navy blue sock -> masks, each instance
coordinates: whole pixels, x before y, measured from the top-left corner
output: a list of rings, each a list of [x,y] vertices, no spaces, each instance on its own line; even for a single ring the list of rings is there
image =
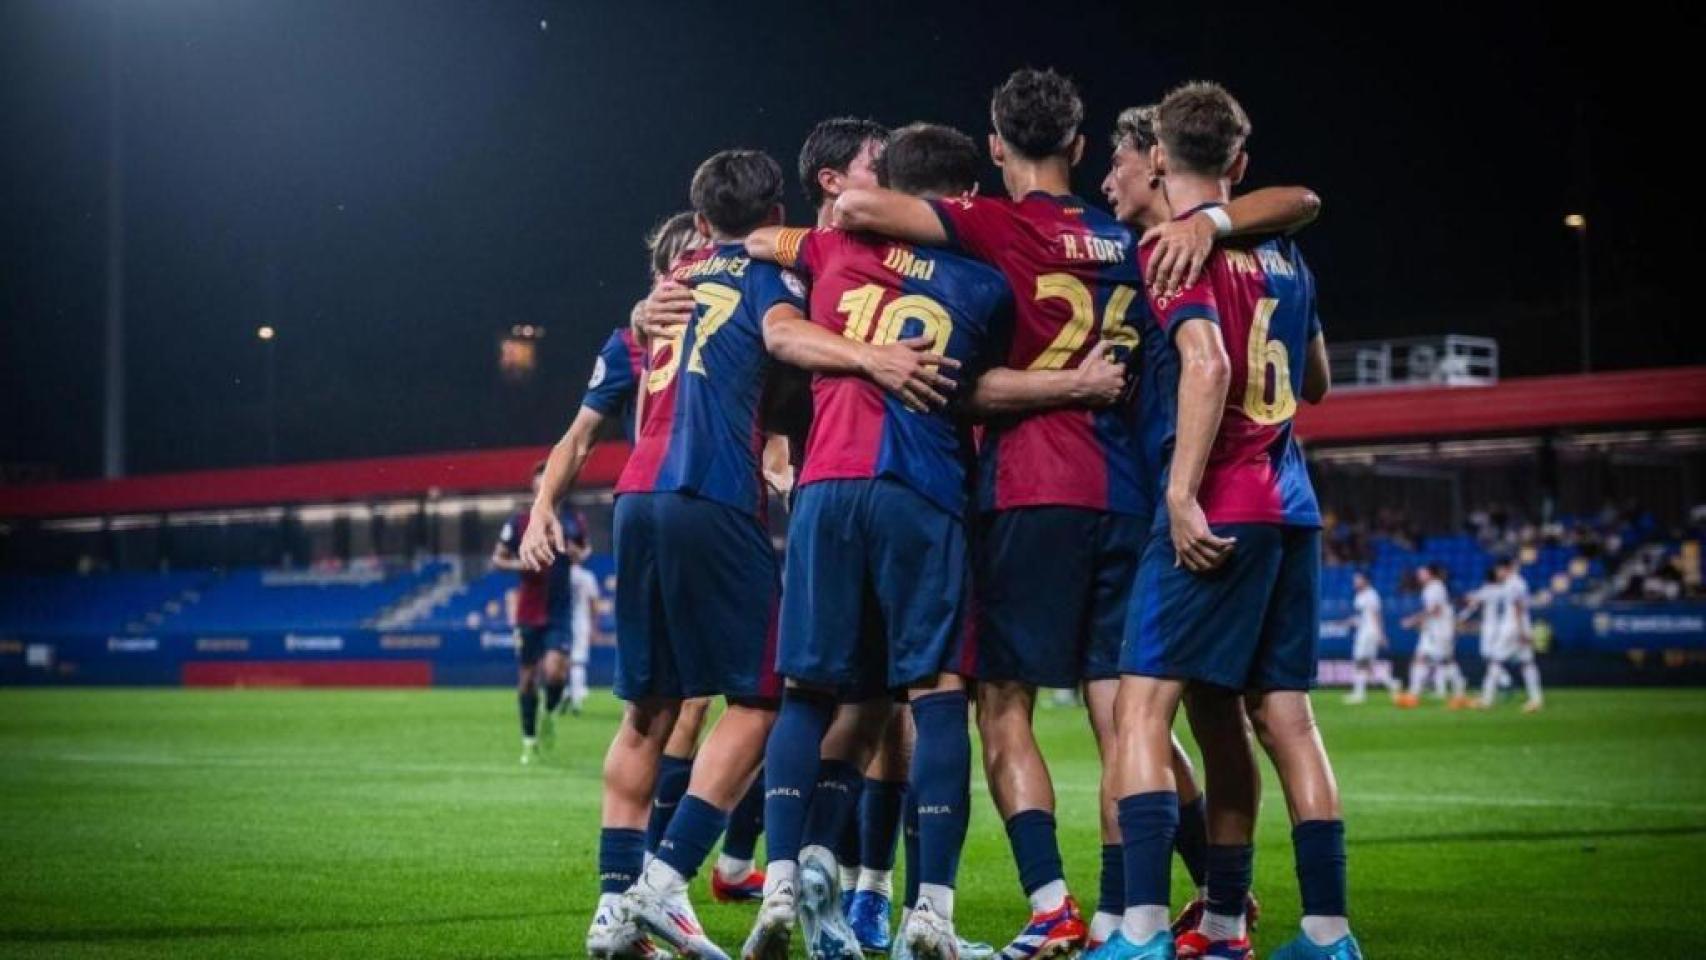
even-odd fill
[[[683,798],[655,855],[657,859],[671,866],[685,878],[691,879],[697,872],[723,832],[728,822],[728,813],[697,797],[690,794]]]
[[[1347,916],[1347,893],[1345,836],[1343,820],[1314,820],[1298,823],[1292,830],[1297,877],[1305,916]]]
[[[564,689],[564,683],[546,683],[545,688],[545,699],[544,706],[547,711],[554,711],[560,703]]]
[[[1123,853],[1121,845],[1116,843],[1102,845],[1099,897],[1096,908],[1097,912],[1119,915],[1123,912],[1125,904]]]
[[[859,812],[862,806],[864,777],[860,776],[852,785],[851,791],[852,803],[840,825],[833,851],[839,865],[845,867],[857,867],[860,863],[860,855],[859,842],[860,832]],[[820,787],[824,778],[820,774]],[[812,834],[808,825],[808,837]]]
[[[903,828],[905,877],[902,905],[909,910],[916,905],[918,891],[918,869],[920,857],[919,846],[919,818],[913,792],[909,786],[903,798]]]
[[[846,834],[851,830],[856,831],[856,814],[862,777],[859,768],[844,760],[823,758],[820,763],[800,846],[821,846],[830,850],[841,863],[849,863],[842,859]],[[855,849],[853,863],[857,859]]]
[[[622,893],[636,880],[641,870],[645,849],[644,844],[645,836],[643,831],[635,829],[602,828],[600,835],[598,859],[600,875],[600,894]]]
[[[948,691],[929,694],[913,700],[911,705],[918,733],[910,776],[919,820],[919,883],[953,887],[969,821],[970,746],[967,698],[963,691]]]
[[[764,794],[764,777],[761,771],[731,814],[722,847],[722,854],[738,860],[753,860],[757,838],[763,832]]]
[[[809,806],[818,777],[822,740],[833,718],[836,706],[833,696],[814,692],[789,689],[785,694],[778,716],[767,742],[765,757],[765,823],[768,834],[767,854],[770,861],[797,861]]]
[[[1174,791],[1156,791],[1122,797],[1118,803],[1118,816],[1122,837],[1122,856],[1125,878],[1125,906],[1168,906],[1170,902],[1171,855],[1178,823],[1179,806]]]
[[[1252,845],[1209,845],[1207,851],[1206,909],[1222,916],[1239,916],[1244,912],[1246,900],[1252,883],[1253,849]]]
[[[894,865],[896,841],[900,826],[902,807],[906,784],[866,778],[861,796],[859,815],[859,864],[865,868],[882,871],[892,870]]]
[[[1208,845],[1205,796],[1199,793],[1191,803],[1180,802],[1178,827],[1173,847],[1184,864],[1193,883],[1199,889],[1205,886],[1208,873]]]
[[[1034,809],[1018,812],[1006,821],[1006,829],[1023,890],[1028,895],[1051,882],[1065,878],[1057,838],[1056,819],[1052,812]]]
[[[538,693],[534,690],[518,693],[518,704],[522,733],[525,738],[531,739],[536,736],[537,726]]]
[[[658,774],[654,788],[654,796],[645,833],[645,850],[654,855],[665,834],[682,798],[686,793],[690,782],[693,763],[692,758],[682,758],[665,755],[660,760]]]

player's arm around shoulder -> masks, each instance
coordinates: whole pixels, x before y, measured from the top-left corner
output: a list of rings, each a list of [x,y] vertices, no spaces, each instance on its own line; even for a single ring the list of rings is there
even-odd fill
[[[766,312],[763,321],[765,347],[776,359],[808,371],[830,375],[863,376],[900,398],[911,409],[922,411],[943,406],[956,384],[940,371],[958,367],[958,361],[929,351],[933,339],[921,336],[879,346],[841,336],[808,321],[798,307],[780,303]]]
[[[1183,218],[1156,225],[1145,231],[1138,246],[1153,248],[1145,273],[1149,286],[1165,295],[1196,283],[1219,237],[1296,232],[1306,227],[1319,216],[1322,201],[1314,191],[1303,187],[1273,187],[1256,190],[1238,197],[1222,207],[1213,207]]]
[[[940,216],[930,202],[921,198],[882,188],[854,188],[844,191],[835,201],[831,220],[832,225],[844,230],[871,232],[919,244],[938,246],[947,244],[950,238]]]
[[[1128,366],[1112,354],[1117,345],[1112,341],[1099,342],[1077,367],[1067,370],[1019,370],[1003,366],[989,369],[976,379],[965,403],[966,411],[977,418],[1061,407],[1103,408],[1118,402],[1125,393],[1129,380]]]

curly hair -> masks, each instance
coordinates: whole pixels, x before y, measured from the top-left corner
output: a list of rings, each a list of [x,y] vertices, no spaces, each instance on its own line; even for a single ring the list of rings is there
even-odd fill
[[[1025,157],[1038,160],[1065,153],[1071,146],[1084,116],[1083,102],[1073,81],[1051,69],[1023,68],[1014,72],[992,95],[991,118],[996,131],[1003,141]]]

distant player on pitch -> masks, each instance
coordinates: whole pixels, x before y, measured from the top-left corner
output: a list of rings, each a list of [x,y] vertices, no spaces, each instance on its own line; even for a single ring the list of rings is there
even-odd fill
[[[1354,671],[1352,692],[1346,698],[1346,704],[1361,704],[1366,702],[1366,689],[1371,678],[1377,673],[1379,653],[1388,645],[1384,624],[1381,597],[1365,573],[1359,571],[1354,576],[1353,582],[1355,591],[1353,602],[1355,616],[1349,621],[1354,630],[1353,651]],[[1383,682],[1392,696],[1397,696],[1402,688],[1388,670]]]
[[[1396,701],[1399,707],[1413,708],[1419,705],[1422,691],[1428,679],[1432,677],[1437,695],[1453,710],[1467,705],[1465,680],[1455,658],[1455,617],[1442,571],[1436,566],[1424,565],[1416,571],[1421,588],[1422,609],[1403,620],[1403,626],[1418,630],[1417,646],[1410,667],[1409,690]]]

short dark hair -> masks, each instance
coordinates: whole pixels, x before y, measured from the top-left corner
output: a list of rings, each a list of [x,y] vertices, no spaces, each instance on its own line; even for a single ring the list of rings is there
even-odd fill
[[[991,118],[997,134],[1022,155],[1031,159],[1043,159],[1064,153],[1070,147],[1083,119],[1084,107],[1076,86],[1070,79],[1052,70],[1023,68],[1014,72],[992,95]]]
[[[873,120],[844,116],[824,120],[816,125],[805,140],[798,158],[798,174],[802,190],[809,203],[815,208],[823,204],[824,194],[818,183],[818,173],[825,168],[845,174],[867,142],[887,143],[890,131]]]
[[[949,126],[926,123],[914,123],[894,132],[877,165],[878,181],[885,187],[913,195],[953,196],[967,192],[976,185],[981,164],[979,153],[974,141],[964,133]]]
[[[1223,174],[1230,168],[1251,132],[1251,125],[1241,105],[1223,86],[1209,82],[1191,82],[1169,92],[1157,108],[1155,127],[1158,138],[1166,149],[1170,162],[1192,173],[1213,176]]]
[[[666,274],[677,258],[693,244],[697,232],[693,211],[682,211],[672,215],[659,223],[648,233],[645,239],[652,271],[656,274]]]
[[[1146,151],[1156,144],[1155,124],[1156,104],[1125,108],[1119,114],[1111,137],[1112,145],[1115,149],[1128,144],[1135,150]]]
[[[760,226],[782,200],[783,180],[781,169],[775,160],[763,151],[737,149],[722,151],[711,156],[698,167],[691,182],[690,197],[694,210],[705,217],[718,232],[731,237],[743,236]]]

